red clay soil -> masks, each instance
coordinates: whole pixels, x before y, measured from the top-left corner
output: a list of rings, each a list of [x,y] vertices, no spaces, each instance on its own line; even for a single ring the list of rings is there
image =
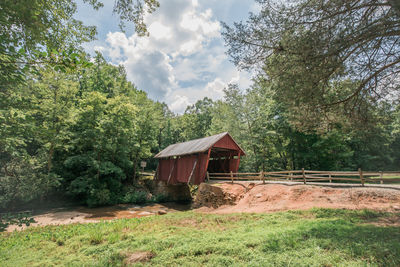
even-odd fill
[[[204,184],[200,185],[194,204],[198,211],[202,212],[221,213],[250,212],[258,213],[291,210],[303,210],[315,207],[330,208],[363,209],[366,208],[375,210],[396,211],[400,211],[400,187],[376,187],[344,186],[314,185],[284,184],[270,183],[266,184],[258,183],[241,182],[237,183]]]

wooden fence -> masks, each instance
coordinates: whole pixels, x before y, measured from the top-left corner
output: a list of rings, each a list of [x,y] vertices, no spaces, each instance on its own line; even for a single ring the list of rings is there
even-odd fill
[[[357,171],[314,171],[301,169],[303,170],[281,171],[250,173],[207,173],[207,180],[229,180],[233,183],[235,181],[244,181],[249,180],[254,181],[258,180],[263,182],[268,181],[290,181],[303,182],[305,185],[308,182],[328,182],[332,183],[334,181],[344,182],[348,181],[353,182],[360,182],[363,187],[365,183],[400,183],[400,171],[396,172],[364,172],[360,169]]]

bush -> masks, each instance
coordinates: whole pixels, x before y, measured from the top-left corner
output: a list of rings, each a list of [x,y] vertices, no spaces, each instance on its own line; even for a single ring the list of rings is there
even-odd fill
[[[161,194],[153,195],[149,198],[147,193],[143,191],[127,191],[129,192],[125,193],[123,197],[121,197],[120,201],[118,202],[127,204],[128,203],[136,204],[153,203],[161,203],[168,202],[169,200],[168,196],[164,194]]]
[[[121,202],[124,203],[143,204],[147,202],[148,201],[147,197],[147,193],[142,191],[133,191],[135,192],[129,191],[131,192],[128,192],[122,197]]]
[[[107,189],[95,189],[91,190],[86,202],[89,207],[101,206],[102,205],[112,204],[111,202],[110,191]]]
[[[7,161],[0,160],[0,166],[3,165],[0,169],[0,210],[12,210],[17,205],[25,204],[37,198],[45,197],[51,191],[60,186],[62,178],[54,173],[43,173],[43,165],[38,159],[34,158],[29,159],[21,156],[21,158]],[[0,152],[0,157],[3,156]]]
[[[156,194],[158,195],[153,195],[151,199],[152,202],[157,203],[161,203],[168,202],[170,200],[167,195],[163,194]]]

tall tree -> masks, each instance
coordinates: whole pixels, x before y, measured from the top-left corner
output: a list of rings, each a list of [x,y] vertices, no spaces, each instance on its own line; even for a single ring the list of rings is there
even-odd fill
[[[3,91],[8,88],[15,89],[15,85],[24,81],[26,71],[32,71],[32,67],[40,67],[44,65],[53,66],[55,70],[63,70],[74,69],[78,65],[88,65],[87,61],[80,45],[95,38],[96,26],[86,26],[80,21],[74,18],[77,8],[76,1],[68,0],[3,0],[0,5],[0,87]],[[113,13],[118,14],[121,22],[120,26],[123,31],[126,22],[132,22],[139,36],[148,34],[144,20],[144,15],[153,12],[159,5],[158,0],[116,0],[114,6]],[[94,0],[83,0],[97,10],[103,6],[102,1]]]
[[[257,68],[262,76],[273,81],[278,99],[304,118],[317,120],[328,119],[330,113],[342,113],[348,117],[364,114],[371,105],[365,105],[366,101],[376,105],[380,100],[399,100],[400,46],[400,18],[398,1],[393,0],[301,0],[289,3],[272,0],[258,0],[261,7],[259,14],[251,14],[247,22],[236,23],[231,27],[225,24],[223,36],[229,48],[228,52],[235,64],[241,68]],[[342,86],[345,81],[350,81],[351,86]],[[320,115],[328,113],[326,117]],[[362,115],[356,119],[363,119]]]

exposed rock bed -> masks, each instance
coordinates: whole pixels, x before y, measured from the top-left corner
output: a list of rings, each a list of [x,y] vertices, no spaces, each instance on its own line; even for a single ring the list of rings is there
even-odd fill
[[[232,184],[227,186],[227,184],[218,184],[214,185],[203,183],[199,187],[192,206],[193,208],[206,207],[213,208],[217,208],[224,205],[235,205],[244,195],[247,190],[245,186],[238,184]]]

